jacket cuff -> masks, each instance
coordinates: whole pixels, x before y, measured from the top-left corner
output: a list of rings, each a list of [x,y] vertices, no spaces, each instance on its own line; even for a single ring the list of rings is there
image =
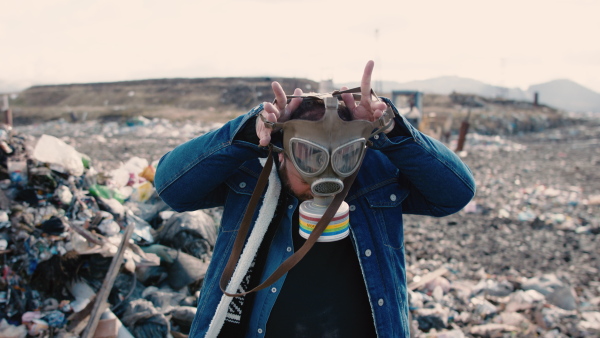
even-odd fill
[[[370,139],[373,144],[371,148],[378,150],[390,145],[402,143],[408,139],[420,137],[418,130],[407,121],[398,111],[389,99],[385,97],[379,97],[387,104],[391,107],[394,114],[394,126],[392,130],[386,134],[383,132],[375,136]]]
[[[234,136],[234,140],[244,141],[255,145],[259,145],[259,139],[256,133],[256,120],[258,116],[254,115],[244,122],[244,123]]]

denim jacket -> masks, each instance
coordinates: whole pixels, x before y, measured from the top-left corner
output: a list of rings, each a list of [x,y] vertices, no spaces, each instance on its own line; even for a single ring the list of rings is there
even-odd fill
[[[395,128],[401,128],[403,136],[389,138],[383,133],[371,138],[373,144],[367,151],[360,171],[345,200],[350,205],[351,239],[358,257],[369,299],[378,337],[409,337],[407,286],[402,213],[442,217],[459,211],[471,200],[475,192],[475,184],[471,171],[455,154],[441,143],[419,132],[402,117],[388,99],[382,97],[395,111]],[[155,178],[155,186],[161,198],[175,210],[180,212],[220,206],[224,209],[212,260],[205,277],[198,302],[197,313],[191,328],[190,337],[204,337],[222,295],[219,285],[219,281],[250,198],[262,168],[257,158],[267,156],[267,150],[254,144],[235,138],[247,122],[262,111],[263,107],[259,105],[246,114],[227,123],[222,127],[184,143],[162,157],[158,165]],[[272,242],[262,278],[266,278],[286,259],[294,253],[291,229],[294,210],[298,207],[298,200],[293,197]],[[285,280],[285,276],[269,287],[257,292],[246,337],[264,337],[268,317]]]

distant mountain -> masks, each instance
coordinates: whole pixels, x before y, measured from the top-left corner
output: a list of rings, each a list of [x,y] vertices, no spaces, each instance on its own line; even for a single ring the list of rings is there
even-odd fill
[[[540,103],[566,110],[578,112],[600,112],[600,93],[595,92],[572,81],[567,79],[559,79],[544,83],[530,86],[528,92],[532,93],[539,92],[539,99]]]
[[[447,95],[453,92],[465,94],[472,94],[492,98],[503,98],[522,101],[533,101],[535,93],[538,93],[538,99],[540,103],[564,110],[576,112],[595,112],[600,113],[600,93],[596,92],[567,79],[560,79],[530,86],[527,90],[490,85],[480,81],[456,76],[443,76],[430,79],[406,82],[384,81],[374,83],[375,90],[379,93],[389,93],[393,90],[418,90],[428,93]],[[0,80],[0,94],[20,91],[25,87],[24,83],[7,82]],[[351,83],[335,83],[334,88],[345,86],[351,88],[359,86],[358,82]],[[202,81],[202,79],[189,79],[185,81]],[[151,81],[165,81],[165,79],[160,79]],[[98,98],[96,94],[89,99]],[[263,93],[271,94],[270,90]],[[172,79],[168,81],[177,81],[177,79]]]
[[[401,83],[394,81],[383,81],[374,85],[378,91],[390,93],[393,90],[417,90],[429,93],[447,95],[453,92],[468,94],[473,94],[492,98],[497,97],[503,97],[518,100],[527,100],[534,99],[528,93],[518,88],[509,88],[491,85],[472,79],[455,76],[443,76],[424,80],[419,80]],[[336,87],[347,86],[350,88],[361,85],[358,82],[336,85]]]
[[[400,89],[406,89],[415,88],[422,91],[446,95],[455,92],[470,94],[475,94],[487,97],[508,97],[519,100],[525,100],[529,99],[521,89],[517,88],[509,88],[490,85],[476,80],[454,76],[444,76],[425,80],[413,81],[402,84]],[[390,91],[396,88],[390,88],[386,91]],[[383,87],[384,91],[387,88]]]
[[[584,112],[600,112],[600,94],[569,80],[563,79],[530,86],[527,90],[490,85],[476,80],[454,76],[444,76],[430,79],[406,82],[384,81],[374,84],[375,89],[381,92],[388,93],[394,90],[418,90],[428,93],[441,94],[445,95],[455,92],[467,94],[473,94],[493,98],[500,97],[513,100],[532,101],[536,92],[540,103],[567,111]],[[336,88],[343,86],[353,87],[360,86],[358,82],[350,83],[336,84]]]

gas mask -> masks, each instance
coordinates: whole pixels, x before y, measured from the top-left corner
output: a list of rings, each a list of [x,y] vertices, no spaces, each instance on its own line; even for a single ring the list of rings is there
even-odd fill
[[[341,100],[341,93],[352,93],[361,90],[357,88],[352,90],[322,94],[318,93],[311,93],[300,96],[305,100],[322,99],[325,106],[325,112],[322,118],[316,121],[295,119],[280,123],[272,123],[261,117],[266,124],[274,129],[283,129],[283,151],[302,177],[310,186],[314,199],[303,202],[300,207],[300,234],[307,239],[333,200],[335,196],[343,191],[346,179],[357,172],[363,160],[370,137],[383,131],[392,123],[393,114],[389,108],[381,118],[373,122],[365,120],[344,121],[338,114],[338,106]],[[317,241],[322,242],[330,242],[345,238],[349,233],[349,208],[347,203],[342,201],[341,205],[322,234]],[[377,98],[372,91],[371,97]],[[297,97],[288,95],[288,99]],[[359,99],[360,95],[354,95]]]

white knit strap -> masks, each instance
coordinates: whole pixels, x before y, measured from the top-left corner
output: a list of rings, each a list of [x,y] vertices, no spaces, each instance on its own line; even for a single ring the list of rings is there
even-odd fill
[[[281,188],[281,184],[277,175],[276,166],[273,166],[269,175],[268,185],[263,203],[261,207],[253,229],[250,234],[233,274],[226,289],[228,293],[236,293],[243,279],[247,273],[274,215],[277,206]],[[212,319],[208,330],[205,337],[210,338],[217,337],[224,323],[229,306],[233,298],[223,294]],[[266,158],[260,158],[261,165],[264,166],[266,162]]]

